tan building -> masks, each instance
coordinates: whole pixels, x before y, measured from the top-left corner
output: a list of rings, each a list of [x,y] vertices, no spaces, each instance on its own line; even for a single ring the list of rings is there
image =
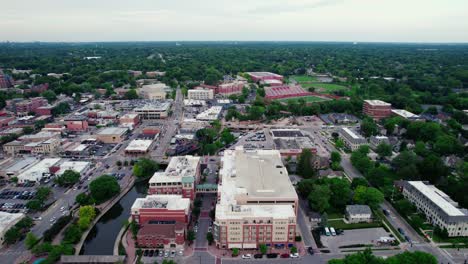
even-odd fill
[[[163,119],[168,117],[171,104],[168,102],[155,102],[153,103],[149,103],[140,107],[134,108],[134,112],[138,114],[139,114],[140,119],[144,120]]]
[[[214,97],[214,93],[212,89],[208,89],[200,87],[196,87],[198,88],[188,90],[188,99],[191,100],[212,100]]]
[[[287,170],[282,163],[279,151],[275,150],[244,150],[241,146],[233,150],[225,150],[222,162],[222,168],[220,172],[221,180],[218,187],[218,201],[216,207],[216,216],[214,224],[213,233],[217,247],[222,248],[258,248],[258,244],[266,244],[287,246],[294,243],[296,234],[296,215],[298,203],[298,197],[289,179]]]
[[[36,153],[34,154],[49,154],[57,152],[60,145],[61,140],[57,138],[50,138],[50,139],[39,141],[20,141],[16,140],[5,144],[3,146],[3,151],[9,155],[24,154]]]
[[[155,83],[157,84],[144,85],[139,89],[137,91],[140,96],[146,99],[155,100],[165,100],[166,98],[166,91],[169,87],[163,83]]]
[[[120,143],[123,141],[128,130],[127,128],[117,127],[108,127],[103,129],[96,134],[96,139],[101,142],[110,144],[115,143]]]

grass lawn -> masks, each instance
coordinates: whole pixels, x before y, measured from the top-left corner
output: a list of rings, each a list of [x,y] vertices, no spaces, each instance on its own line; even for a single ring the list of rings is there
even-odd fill
[[[276,100],[288,102],[289,101],[296,101],[300,99],[304,99],[307,102],[317,102],[326,101],[326,99],[314,96],[305,96],[301,97],[296,97],[288,98],[278,99]]]
[[[351,229],[357,229],[370,228],[381,227],[383,226],[381,222],[380,221],[376,221],[369,223],[356,223],[348,224],[346,223],[342,220],[329,220],[327,225],[335,228],[336,229],[344,229],[342,230]]]
[[[330,93],[334,91],[343,90],[348,90],[348,88],[344,86],[336,84],[330,83],[314,83],[312,84],[308,84],[307,87],[314,87],[315,89],[315,91],[323,93]]]
[[[394,226],[392,226],[380,210],[374,210],[373,212],[375,216],[376,216],[380,219],[384,221],[389,228],[390,228],[392,233],[397,236],[397,238],[400,242],[405,241],[405,240],[401,234],[396,230]]]
[[[288,78],[296,80],[298,83],[309,82],[316,82],[317,80],[318,79],[314,76],[304,75],[294,75]]]
[[[440,237],[436,234],[433,234],[432,238],[434,242],[441,243],[451,243],[466,244],[468,247],[468,238],[464,237],[454,237],[444,238]]]

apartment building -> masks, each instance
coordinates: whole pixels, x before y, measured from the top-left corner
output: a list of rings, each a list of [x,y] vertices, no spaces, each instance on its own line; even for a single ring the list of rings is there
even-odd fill
[[[213,233],[216,245],[220,248],[258,248],[259,243],[271,246],[293,246],[296,234],[296,214],[298,202],[298,197],[289,179],[287,170],[282,163],[279,151],[275,150],[245,150],[240,146],[233,150],[226,150],[222,159],[222,168],[220,172],[221,180],[218,187],[218,199],[216,207],[216,216],[213,228]]]
[[[339,136],[343,141],[346,147],[353,151],[358,149],[361,145],[363,145],[367,144],[367,140],[356,132],[346,127],[342,128],[338,131]]]
[[[446,229],[449,237],[453,237],[468,236],[468,210],[463,208],[459,208],[458,203],[454,201],[446,194],[434,186],[422,181],[406,181],[402,183],[403,189],[402,194],[407,199],[426,215],[427,221],[434,225],[438,226],[442,229]]]
[[[198,88],[188,90],[188,99],[191,100],[212,100],[214,97],[214,92],[212,89],[208,89],[201,87],[196,87]]]
[[[182,197],[193,200],[195,196],[195,186],[198,182],[200,177],[200,157],[197,157],[188,155],[186,156],[180,156],[172,157],[165,171],[163,172],[156,172],[149,181],[149,194],[173,194],[182,195]]]
[[[380,100],[364,100],[363,107],[363,113],[373,118],[378,120],[389,116],[392,115],[391,106],[391,104]]]

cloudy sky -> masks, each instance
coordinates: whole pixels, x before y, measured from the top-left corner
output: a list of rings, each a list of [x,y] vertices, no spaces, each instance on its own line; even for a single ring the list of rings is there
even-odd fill
[[[147,41],[186,40],[274,40],[335,41],[422,42],[468,42],[468,0],[268,0],[0,0],[0,41]]]

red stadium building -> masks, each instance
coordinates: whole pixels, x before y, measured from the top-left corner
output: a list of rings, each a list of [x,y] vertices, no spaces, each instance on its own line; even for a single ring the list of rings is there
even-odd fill
[[[265,98],[268,99],[278,99],[294,97],[309,96],[311,95],[311,93],[304,90],[301,86],[295,85],[283,85],[281,86],[265,87]]]
[[[283,80],[283,76],[281,75],[269,72],[247,72],[247,74],[251,77],[254,82],[258,82],[268,80],[278,80],[282,81]]]

